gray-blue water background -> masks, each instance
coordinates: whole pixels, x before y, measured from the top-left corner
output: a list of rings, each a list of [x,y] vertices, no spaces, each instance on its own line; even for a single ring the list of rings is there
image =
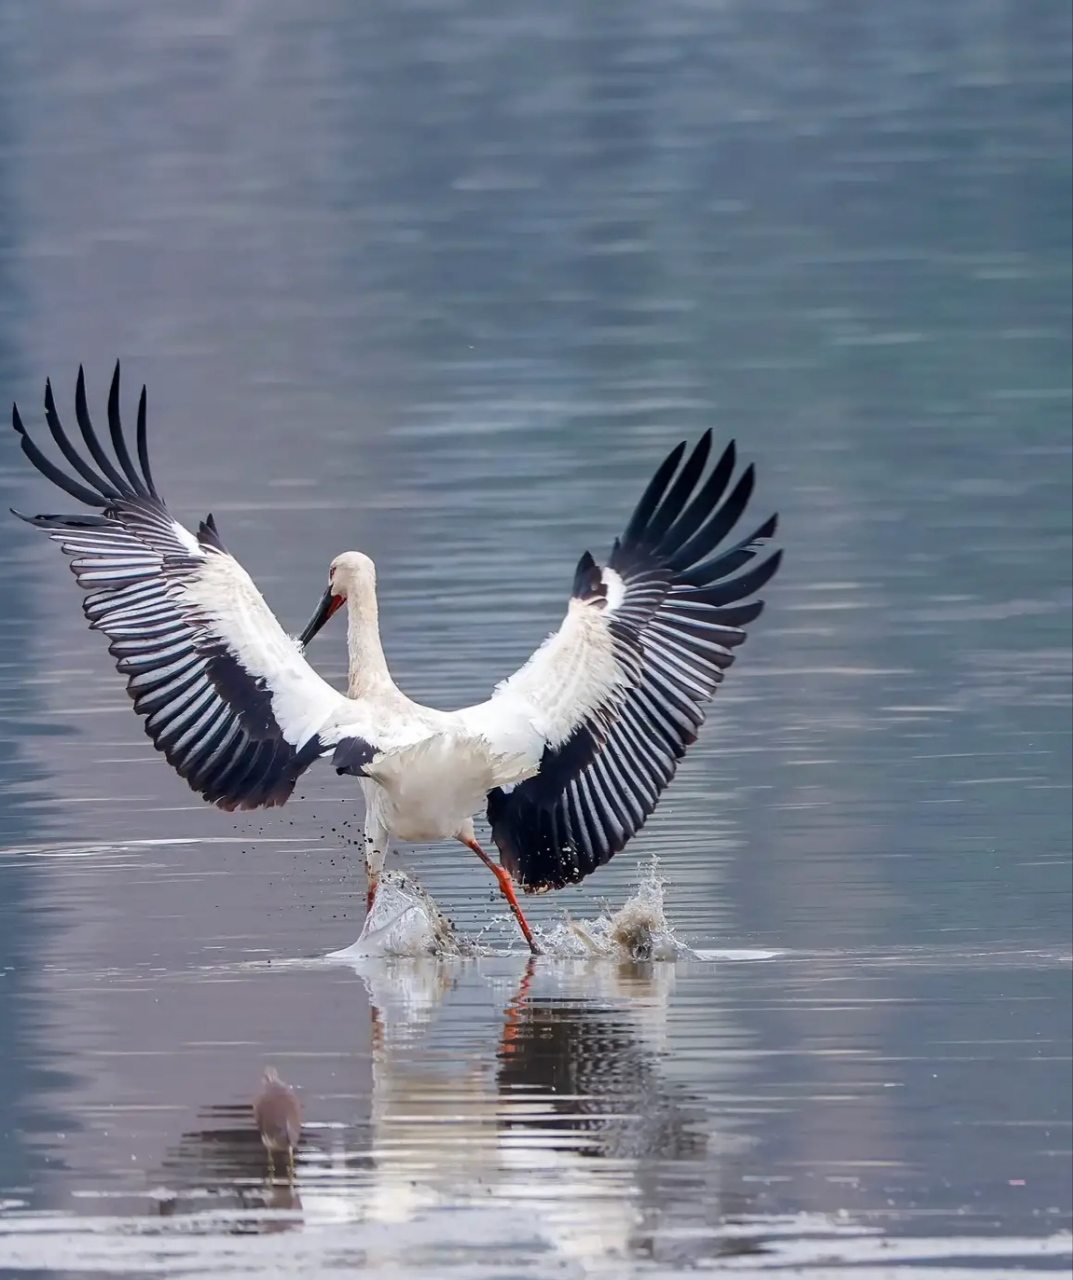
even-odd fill
[[[302,1200],[333,1222],[405,1222],[439,1249],[434,1210],[472,1209],[477,1182],[527,1212],[540,1151],[586,1155],[543,1185],[549,1222],[567,1199],[635,1212],[611,1246],[633,1267],[677,1267],[713,1255],[727,1222],[844,1214],[894,1235],[1046,1238],[1070,1224],[1071,15],[1066,3],[959,0],[944,3],[541,3],[43,3],[0,8],[0,397],[37,425],[46,374],[69,418],[79,362],[100,415],[114,358],[123,357],[127,413],[147,382],[156,478],[177,515],[194,522],[209,510],[287,628],[307,621],[334,553],[360,547],[378,560],[386,652],[406,692],[445,707],[479,699],[558,623],[579,553],[604,554],[653,466],[672,443],[710,426],[758,464],[757,519],[777,508],[788,557],[758,623],[666,801],[635,844],[586,885],[534,905],[539,921],[626,899],[647,856],[660,857],[671,922],[689,945],[732,954],[663,975],[538,974],[515,1045],[503,1047],[522,963],[409,980],[428,997],[400,1063],[383,1049],[371,1011],[399,985],[337,969],[270,967],[352,942],[362,916],[354,788],[323,770],[283,812],[239,817],[204,808],[149,747],[56,548],[12,519],[0,529],[0,1261],[30,1267],[25,1234],[5,1235],[5,1214],[151,1214],[185,1188],[218,1203],[261,1171],[244,1110],[264,1060],[301,1084],[315,1129]],[[465,852],[441,846],[406,856],[462,930],[509,940],[488,876]],[[0,435],[1,505],[38,511],[64,504]],[[314,661],[334,679],[344,671],[342,626],[318,639]],[[540,1271],[520,1231],[497,1254]],[[486,1274],[445,1227],[466,1276]],[[375,1247],[404,1249],[402,1227]]]

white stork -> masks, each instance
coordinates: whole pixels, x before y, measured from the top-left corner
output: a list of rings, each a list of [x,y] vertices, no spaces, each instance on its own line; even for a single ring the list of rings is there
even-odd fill
[[[752,465],[732,484],[736,453],[732,442],[706,475],[712,436],[706,432],[686,458],[686,443],[677,445],[658,469],[604,567],[586,551],[578,563],[565,619],[521,669],[498,685],[488,701],[448,713],[410,700],[393,682],[380,644],[374,562],[357,551],[335,557],[319,608],[298,641],[287,635],[240,564],[226,551],[210,514],[194,535],[172,517],[153,482],[147,449],[145,388],[138,404],[135,464],[120,425],[118,363],[107,399],[111,457],[90,424],[81,367],[76,384],[76,416],[86,455],[64,433],[47,382],[44,409],[50,433],[70,472],[53,463],[28,436],[15,406],[12,419],[24,453],[41,473],[94,513],[19,517],[48,531],[70,558],[91,628],[104,632],[150,740],[194,790],[226,811],[282,805],[309,764],[327,755],[338,773],[359,776],[366,800],[365,849],[370,902],[392,837],[408,842],[455,838],[470,847],[494,873],[532,951],[538,950],[512,886],[536,893],[579,881],[622,849],[649,817],[701,723],[708,703],[762,606],[754,596],[778,569],[778,550],[739,574],[776,531],[776,517],[717,551],[739,521],[754,486]],[[304,646],[344,603],[348,617],[349,689],[346,697],[327,684],[304,659]],[[485,808],[502,866],[494,863],[476,839],[472,815]]]

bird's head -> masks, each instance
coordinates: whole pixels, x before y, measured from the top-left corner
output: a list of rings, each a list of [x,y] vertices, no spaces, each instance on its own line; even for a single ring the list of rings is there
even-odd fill
[[[299,638],[304,647],[321,629],[332,615],[349,599],[375,598],[376,573],[374,563],[371,558],[360,552],[349,551],[336,556],[329,568],[329,582],[315,613]]]

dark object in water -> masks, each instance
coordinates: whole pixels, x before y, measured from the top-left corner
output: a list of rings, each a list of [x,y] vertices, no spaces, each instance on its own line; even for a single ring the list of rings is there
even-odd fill
[[[276,1151],[287,1151],[289,1180],[294,1180],[294,1149],[298,1144],[301,1132],[301,1107],[294,1088],[282,1080],[273,1066],[264,1068],[261,1086],[253,1102],[253,1111],[262,1142],[267,1150],[270,1179],[274,1178],[274,1156]]]

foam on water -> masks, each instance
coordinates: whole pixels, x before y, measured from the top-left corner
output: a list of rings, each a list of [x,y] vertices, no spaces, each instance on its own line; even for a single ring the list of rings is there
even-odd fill
[[[576,921],[565,912],[562,920],[536,932],[540,946],[550,956],[567,959],[598,957],[619,960],[673,960],[694,955],[675,935],[665,916],[663,884],[655,858],[644,869],[635,891],[617,912],[606,907],[592,919]],[[460,938],[431,896],[414,878],[404,872],[394,871],[383,874],[375,901],[356,943],[327,957],[345,961],[378,957],[461,956],[496,954],[494,949]]]

